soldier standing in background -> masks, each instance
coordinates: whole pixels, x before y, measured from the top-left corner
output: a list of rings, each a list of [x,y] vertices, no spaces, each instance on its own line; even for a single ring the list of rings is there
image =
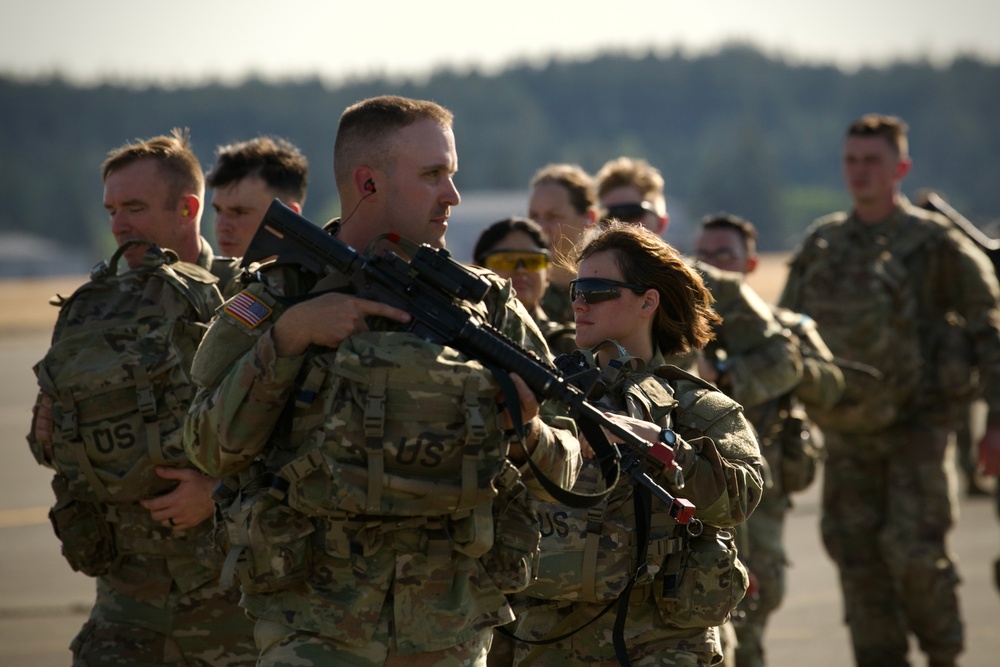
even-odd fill
[[[305,203],[308,178],[308,161],[296,146],[283,139],[262,136],[245,141],[218,147],[216,151],[216,164],[206,176],[207,184],[213,189],[212,206],[215,212],[214,225],[217,245],[224,256],[242,257],[272,200],[277,198],[299,214]]]
[[[61,304],[51,349],[35,369],[41,386],[29,441],[38,462],[55,469],[56,505],[49,514],[72,568],[96,577],[97,595],[90,617],[71,645],[75,665],[253,665],[256,655],[250,622],[237,605],[239,591],[219,584],[219,569],[196,560],[196,546],[211,530],[214,508],[211,493],[216,481],[192,467],[182,452],[182,426],[193,391],[188,374],[196,346],[215,308],[222,302],[213,270],[229,281],[233,264],[214,260],[207,242],[198,234],[205,186],[202,172],[185,133],[173,133],[114,149],[103,165],[104,202],[119,249],[110,261],[95,266],[91,280]],[[118,274],[118,260],[125,259],[128,269]]]
[[[529,312],[543,334],[553,355],[572,352],[576,349],[572,326],[550,320],[541,306],[541,298],[548,286],[552,263],[550,242],[547,236],[537,223],[527,218],[514,217],[500,220],[486,227],[479,236],[473,250],[473,260],[476,265],[490,269],[503,279],[510,279],[517,297]]]
[[[843,390],[843,376],[809,318],[783,309],[775,309],[775,315],[785,328],[786,334],[799,348],[803,364],[802,380],[793,391],[748,410],[747,415],[757,431],[765,463],[765,483],[761,501],[754,513],[740,530],[739,552],[750,573],[751,589],[740,605],[734,624],[738,641],[735,653],[736,667],[762,667],[765,663],[764,634],[768,616],[779,607],[784,597],[787,560],[784,548],[784,518],[791,505],[790,494],[809,488],[820,464],[822,436],[808,419],[803,404],[834,405]],[[733,215],[716,215],[703,218],[695,244],[695,256],[701,263],[744,275],[754,272],[758,263],[756,248],[756,228],[748,221]]]
[[[553,253],[553,264],[549,279],[549,285],[541,300],[541,307],[551,321],[568,326],[572,326],[574,316],[568,286],[574,275],[569,265],[583,230],[595,222],[597,214],[597,199],[592,177],[576,164],[550,164],[540,169],[531,179],[528,210],[528,217],[540,225],[550,239]]]
[[[950,404],[955,394],[966,391],[970,378],[954,373],[954,364],[967,357],[977,364],[990,414],[980,450],[988,453],[1000,450],[1000,342],[997,279],[987,257],[970,240],[937,215],[912,206],[900,193],[900,184],[911,168],[905,123],[893,116],[868,114],[850,124],[843,144],[843,173],[854,204],[850,213],[836,213],[816,221],[791,261],[789,277],[778,305],[812,316],[834,355],[870,368],[867,372],[845,369],[845,392],[839,403],[830,410],[810,409],[809,414],[824,431],[826,451],[821,528],[825,547],[838,567],[855,659],[859,666],[893,667],[907,665],[908,639],[912,632],[932,667],[954,666],[965,642],[956,589],[960,578],[946,540],[956,518],[954,479],[946,459],[953,455]],[[971,352],[940,344],[956,326],[964,328],[972,345]]]

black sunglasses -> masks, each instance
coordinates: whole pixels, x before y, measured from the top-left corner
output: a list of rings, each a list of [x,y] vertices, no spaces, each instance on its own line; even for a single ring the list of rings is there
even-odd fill
[[[575,302],[578,296],[582,296],[585,303],[594,304],[620,298],[621,294],[620,288],[626,288],[642,296],[649,288],[644,287],[629,283],[609,279],[597,278],[583,278],[570,281],[570,294],[571,302]]]
[[[643,201],[644,202],[627,203],[608,206],[605,211],[602,220],[606,222],[613,219],[629,223],[640,223],[647,213],[656,214],[654,207],[650,203]]]

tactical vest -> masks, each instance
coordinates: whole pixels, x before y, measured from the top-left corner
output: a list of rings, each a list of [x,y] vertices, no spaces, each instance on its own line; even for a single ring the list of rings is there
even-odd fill
[[[297,395],[291,423],[290,442],[298,444],[298,457],[275,471],[288,485],[288,505],[304,513],[316,516],[355,514],[382,516],[438,516],[471,509],[491,500],[495,493],[492,484],[505,460],[507,445],[496,399],[499,388],[491,372],[478,362],[470,360],[452,348],[426,342],[406,332],[372,332],[350,336],[334,353],[317,355],[310,360]]]
[[[917,255],[937,227],[902,213],[901,227],[889,238],[867,239],[867,230],[853,227],[845,214],[836,214],[826,219],[807,240],[795,264],[801,272],[801,303],[803,311],[816,322],[823,339],[836,358],[850,362],[844,367],[845,391],[840,401],[831,408],[808,406],[809,415],[819,426],[847,433],[875,433],[895,423],[902,412],[910,406],[922,379],[923,361],[918,334],[918,290],[907,264],[922,260]]]
[[[60,308],[49,352],[34,367],[41,390],[53,399],[52,419],[53,425],[52,461],[48,461],[36,442],[31,445],[40,463],[52,465],[56,470],[57,503],[52,516],[57,533],[64,541],[63,550],[76,569],[101,570],[97,557],[74,564],[74,552],[179,554],[169,540],[157,539],[158,545],[127,537],[129,526],[140,522],[147,533],[154,524],[145,510],[133,514],[131,506],[138,501],[170,491],[177,483],[156,476],[155,466],[188,466],[182,443],[182,428],[194,390],[189,378],[190,363],[215,308],[223,302],[215,285],[217,279],[199,266],[178,261],[174,252],[151,248],[136,270],[118,274],[117,264],[125,248],[137,242],[128,242],[118,249],[109,262],[101,262],[92,271],[91,280],[65,299],[54,301]],[[73,534],[85,540],[87,535],[78,527],[87,515],[95,533],[115,536],[115,545],[73,544]],[[193,554],[193,547],[180,549]]]
[[[616,599],[637,571],[637,536],[634,498],[635,488],[623,481],[605,503],[589,509],[575,509],[557,504],[534,501],[542,522],[542,546],[537,578],[525,594],[538,599],[604,602]],[[647,568],[633,590],[650,590],[666,622],[677,627],[709,627],[723,622],[745,593],[748,576],[736,557],[731,534],[694,522],[689,526],[679,526],[655,497],[647,551]],[[607,409],[668,426],[689,442],[703,436],[719,414],[718,392],[704,382],[672,366],[661,366],[647,373],[634,358],[619,358],[614,365],[620,372],[604,372],[606,394],[599,403]],[[595,466],[586,466],[574,491],[597,489],[600,477]],[[723,397],[727,410],[732,402]]]
[[[289,588],[309,576],[317,550],[359,561],[380,547],[384,535],[396,529],[422,529],[428,534],[429,548],[445,554],[453,550],[482,560],[485,569],[504,593],[523,589],[532,580],[539,539],[537,517],[526,503],[527,492],[518,472],[507,459],[508,439],[497,397],[500,387],[489,369],[455,350],[400,331],[373,331],[351,336],[336,349],[310,354],[304,363],[291,398],[256,472],[242,476],[236,497],[226,500],[224,512],[229,551],[223,578],[236,573],[245,592],[264,593]]]

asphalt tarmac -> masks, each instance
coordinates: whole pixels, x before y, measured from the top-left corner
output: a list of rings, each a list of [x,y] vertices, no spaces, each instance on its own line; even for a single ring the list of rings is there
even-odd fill
[[[0,450],[6,453],[4,466],[0,467],[0,666],[35,667],[63,667],[70,664],[69,644],[85,620],[94,596],[94,583],[88,577],[72,572],[59,553],[59,545],[47,521],[47,509],[52,499],[49,470],[37,466],[25,442],[36,388],[30,366],[44,354],[48,343],[48,333],[0,336]],[[787,598],[769,626],[767,644],[771,667],[846,667],[852,664],[835,570],[820,544],[818,529],[819,483],[797,497],[786,527],[790,566]],[[967,628],[967,650],[960,663],[968,667],[992,667],[1000,664],[1000,597],[993,581],[993,561],[1000,553],[1000,527],[991,498],[961,498],[961,518],[951,538],[963,580],[960,591],[962,609]],[[910,653],[913,667],[927,664],[915,647]]]

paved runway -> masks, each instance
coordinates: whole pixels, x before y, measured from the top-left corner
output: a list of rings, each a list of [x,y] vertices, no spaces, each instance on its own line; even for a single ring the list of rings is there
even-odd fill
[[[71,571],[59,553],[59,547],[45,516],[51,497],[48,471],[36,465],[23,438],[28,429],[35,385],[31,367],[47,348],[48,334],[0,336],[0,451],[6,452],[5,464],[0,470],[0,666],[61,667],[70,664],[69,643],[83,623],[93,598],[93,581]],[[818,484],[798,497],[787,526],[789,555],[793,565],[789,573],[789,596],[769,627],[768,642],[771,667],[848,667],[851,663],[846,630],[840,621],[841,606],[834,568],[820,546],[818,532]],[[969,644],[961,663],[967,667],[991,667],[1000,664],[1000,597],[992,581],[992,561],[1000,552],[1000,527],[990,499],[962,499],[962,516],[952,539],[964,582],[960,590]],[[911,659],[914,667],[925,664],[915,651]]]

